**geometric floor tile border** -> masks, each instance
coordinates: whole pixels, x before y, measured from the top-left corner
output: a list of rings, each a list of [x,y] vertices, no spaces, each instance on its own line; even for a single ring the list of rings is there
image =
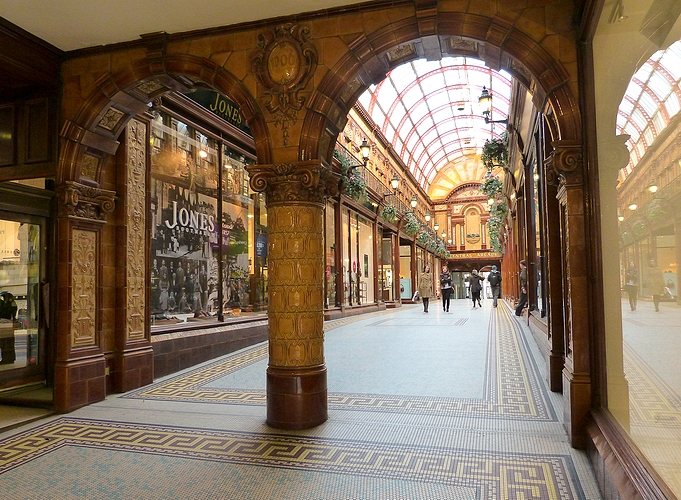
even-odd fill
[[[6,471],[64,446],[77,446],[214,461],[234,464],[302,470],[452,485],[478,488],[480,499],[580,499],[584,498],[571,457],[562,455],[531,455],[515,453],[504,454],[442,448],[390,445],[337,439],[197,429],[154,425],[143,425],[84,419],[60,418],[0,442],[0,477]]]
[[[623,343],[625,375],[629,385],[630,402],[629,400],[631,423],[648,426],[660,426],[666,428],[672,427],[681,430],[681,399],[628,344]]]
[[[521,329],[506,307],[500,307],[492,312],[489,330],[490,337],[484,395],[483,399],[469,399],[438,397],[422,397],[395,395],[335,393],[328,393],[328,405],[330,409],[436,415],[461,415],[511,419],[515,418],[548,421],[556,421],[556,417],[549,403],[543,388],[534,374],[538,372],[533,365],[529,371],[526,366],[534,363],[522,341]],[[227,404],[266,405],[266,393],[262,390],[225,389],[204,387],[213,381],[266,358],[268,354],[267,344],[264,343],[164,381],[156,383],[126,394],[124,398],[190,402],[207,402]]]

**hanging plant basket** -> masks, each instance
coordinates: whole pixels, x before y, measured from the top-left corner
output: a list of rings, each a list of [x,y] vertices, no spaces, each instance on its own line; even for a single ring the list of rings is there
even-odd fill
[[[646,216],[651,222],[655,224],[663,221],[669,217],[669,213],[665,207],[665,203],[662,199],[656,198],[650,204],[647,210]]]
[[[490,217],[487,224],[489,237],[489,242],[492,249],[497,253],[501,253],[503,249],[503,244],[501,236],[501,231],[503,227],[504,221],[508,212],[508,206],[504,203],[495,203],[490,209]]]
[[[632,226],[632,230],[634,234],[636,237],[640,237],[646,234],[648,228],[646,222],[642,219],[638,219],[638,220],[634,222]]]
[[[412,213],[406,213],[404,219],[404,225],[403,227],[406,234],[410,236],[415,236],[419,232],[420,228],[420,224],[416,216]]]
[[[385,205],[381,211],[381,217],[388,222],[393,223],[398,219],[398,213],[397,208],[392,205]]]
[[[345,177],[344,182],[345,194],[357,201],[359,201],[366,197],[367,185],[363,177],[359,172],[358,169],[350,169]]]
[[[430,245],[431,241],[431,236],[427,231],[423,231],[419,233],[416,240],[426,246]]]
[[[480,187],[480,192],[489,198],[495,198],[501,193],[503,188],[503,184],[499,177],[495,176],[487,176],[484,180],[483,184]]]
[[[481,160],[489,172],[499,166],[508,166],[508,136],[506,132],[501,134],[501,139],[491,139],[486,141],[483,147],[481,158]]]

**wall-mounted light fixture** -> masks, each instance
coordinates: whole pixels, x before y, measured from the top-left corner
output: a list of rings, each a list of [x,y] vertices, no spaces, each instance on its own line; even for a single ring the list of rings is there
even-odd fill
[[[444,231],[441,234],[441,236],[443,240],[445,239],[447,235],[446,231],[442,230]]]
[[[649,185],[647,189],[648,189],[648,191],[652,193],[656,193],[658,191],[658,187],[655,181],[653,179]]]
[[[426,212],[425,217],[426,224],[427,223],[429,223],[431,219],[431,216],[429,212]]]
[[[384,198],[386,198],[393,195],[396,195],[396,192],[399,185],[399,179],[396,173],[394,173],[392,178],[391,179],[390,184],[394,192],[390,193],[384,194]]]
[[[203,159],[206,159],[208,156],[208,152],[202,149],[202,150],[199,151],[199,157]]]
[[[439,229],[439,225],[437,221],[435,221],[434,224],[433,228],[436,233]]]
[[[618,214],[618,220],[619,222],[623,222],[625,218],[624,217],[619,211]]]
[[[412,209],[416,208],[418,201],[415,195],[414,195],[411,200],[410,203]]]
[[[638,208],[637,204],[634,202],[633,202],[628,206],[629,210],[634,211]]]
[[[508,125],[508,119],[498,120],[491,120],[492,112],[492,96],[484,85],[482,93],[478,98],[486,124],[495,123],[500,123]]]
[[[494,204],[495,199],[490,197],[487,202],[490,206]]]
[[[366,166],[369,158],[371,149],[370,146],[365,138],[360,146],[360,153],[363,160],[364,166]]]

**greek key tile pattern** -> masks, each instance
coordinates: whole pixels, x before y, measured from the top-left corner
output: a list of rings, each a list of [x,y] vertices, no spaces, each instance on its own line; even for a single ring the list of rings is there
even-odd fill
[[[441,415],[461,414],[497,418],[515,418],[556,421],[556,417],[546,403],[546,397],[534,375],[536,370],[526,370],[525,362],[532,362],[522,342],[519,327],[503,306],[492,317],[489,333],[490,337],[488,357],[488,378],[483,399],[467,399],[370,394],[329,393],[328,406],[332,409]],[[205,387],[210,382],[267,357],[267,345],[263,344],[159,383],[154,384],[122,396],[127,398],[235,404],[266,405],[266,392],[261,390],[214,389]]]
[[[60,418],[49,423],[0,442],[0,475],[8,470],[65,446],[76,446],[152,454],[236,464],[365,476],[472,487],[478,490],[478,499],[580,499],[584,497],[571,457],[563,455],[530,455],[515,453],[502,454],[455,449],[400,446],[326,438],[322,439],[295,436],[195,429],[66,418]]]
[[[657,426],[667,429],[673,428],[681,431],[681,401],[671,388],[661,379],[655,373],[628,345],[624,343],[624,362],[626,377],[629,383],[630,397],[630,416],[632,425],[642,425],[646,427]]]

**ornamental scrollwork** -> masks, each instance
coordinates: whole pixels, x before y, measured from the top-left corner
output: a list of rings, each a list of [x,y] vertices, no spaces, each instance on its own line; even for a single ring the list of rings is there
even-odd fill
[[[554,149],[546,160],[546,165],[547,179],[550,184],[579,185],[583,184],[583,158],[581,141],[574,141],[562,140],[552,142]]]
[[[58,198],[61,202],[59,206],[59,215],[65,217],[101,222],[106,222],[107,216],[115,209],[115,192],[92,187],[71,181],[66,181],[58,188]]]
[[[250,187],[257,192],[265,192],[268,206],[275,203],[283,203],[297,201],[320,203],[324,203],[327,197],[338,195],[338,183],[340,176],[333,172],[331,168],[313,160],[305,162],[293,163],[284,163],[272,165],[251,165],[246,167],[250,175]]]
[[[253,71],[268,97],[265,105],[268,111],[274,115],[274,124],[282,128],[284,146],[288,145],[288,127],[297,121],[297,112],[301,110],[306,98],[298,95],[311,79],[317,66],[318,54],[314,45],[309,42],[309,28],[289,23],[268,30],[258,36],[258,47],[250,59]]]

